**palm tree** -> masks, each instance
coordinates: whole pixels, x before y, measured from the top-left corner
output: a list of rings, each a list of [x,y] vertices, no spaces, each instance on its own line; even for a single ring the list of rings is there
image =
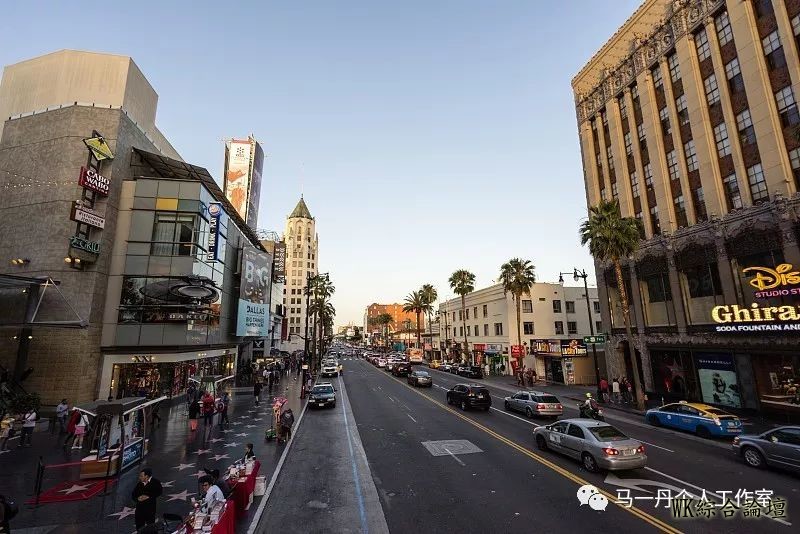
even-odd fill
[[[420,315],[428,311],[431,307],[422,291],[414,291],[405,298],[405,304],[403,308],[403,312],[415,312],[416,318],[417,346],[419,347],[421,342],[420,319]]]
[[[376,318],[376,323],[382,326],[382,331],[384,336],[384,340],[386,343],[387,348],[388,346],[388,335],[389,325],[393,322],[393,318],[391,314],[385,312],[380,314]]]
[[[518,345],[522,346],[521,335],[521,296],[530,294],[530,290],[535,282],[535,269],[532,263],[528,260],[523,260],[519,258],[513,258],[502,265],[499,280],[503,286],[504,294],[511,293],[516,306],[516,322],[518,338]]]
[[[643,387],[640,379],[638,362],[631,328],[630,309],[622,271],[621,260],[628,258],[637,250],[640,240],[640,222],[632,217],[622,217],[618,201],[603,201],[589,209],[589,218],[580,225],[581,244],[589,244],[589,251],[595,259],[605,262],[610,260],[614,267],[620,299],[628,344],[632,364],[634,389],[639,410],[645,410]]]
[[[433,354],[432,335],[432,321],[431,319],[433,311],[433,303],[438,299],[438,294],[435,288],[430,284],[424,284],[420,290],[424,297],[427,305],[426,308],[426,313],[428,317],[429,335],[431,342],[432,349],[431,350],[431,359]]]
[[[466,325],[465,296],[474,290],[475,275],[467,270],[459,269],[454,272],[449,279],[449,283],[453,291],[457,294],[461,296],[461,312],[463,325],[465,346],[464,349],[468,356],[470,353],[468,347],[468,333]]]

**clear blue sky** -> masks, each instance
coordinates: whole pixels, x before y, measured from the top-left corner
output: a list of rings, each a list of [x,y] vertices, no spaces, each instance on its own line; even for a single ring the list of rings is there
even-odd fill
[[[259,226],[280,231],[302,189],[321,238],[320,266],[336,285],[337,324],[361,320],[366,304],[399,300],[425,282],[436,285],[442,298],[448,294],[447,277],[459,267],[476,273],[478,288],[493,283],[501,263],[516,255],[534,261],[540,281],[557,281],[559,270],[592,266],[588,253],[578,244],[577,229],[586,207],[570,79],[641,3],[637,0],[543,2],[539,0],[341,0],[244,2],[139,0],[135,2],[15,2],[4,4],[0,25],[0,64],[5,65],[63,48],[131,55],[159,94],[158,126],[187,161],[207,167],[218,180],[222,172],[222,138],[254,133],[267,151]]]

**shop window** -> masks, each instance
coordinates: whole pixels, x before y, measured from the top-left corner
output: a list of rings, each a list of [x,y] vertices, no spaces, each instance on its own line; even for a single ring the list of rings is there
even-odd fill
[[[522,311],[524,313],[531,313],[533,312],[532,301],[530,300],[523,300],[521,301]]]
[[[577,322],[571,321],[567,321],[568,334],[572,335],[577,334]]]
[[[640,294],[647,326],[653,327],[664,326],[672,326],[676,324],[670,284],[667,272],[661,272],[651,275],[642,277],[640,281]]]
[[[553,300],[553,312],[556,313],[560,313],[562,312],[561,301],[559,300]]]
[[[717,262],[713,262],[680,269],[679,274],[682,285],[683,300],[689,324],[709,324],[713,322],[710,311],[715,305],[723,304],[722,291]]]
[[[189,256],[193,254],[193,246],[197,239],[197,217],[193,215],[170,213],[156,213],[151,249],[151,254],[155,256]]]
[[[524,322],[523,325],[523,333],[526,335],[533,335],[534,333],[534,323],[532,322]]]
[[[563,335],[564,333],[564,328],[563,321],[555,321],[554,325],[555,329],[555,334],[558,335]]]
[[[694,352],[693,357],[698,379],[700,398],[704,403],[735,408],[741,408],[741,399],[740,388],[733,355],[729,353],[718,353]]]
[[[651,350],[650,355],[653,374],[653,387],[655,392],[666,395],[664,401],[693,400],[699,399],[692,360],[688,351],[673,351]]]

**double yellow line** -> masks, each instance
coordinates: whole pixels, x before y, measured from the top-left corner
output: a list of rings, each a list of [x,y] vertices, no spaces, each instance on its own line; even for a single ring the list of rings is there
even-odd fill
[[[580,487],[591,483],[539,455],[534,453],[525,447],[507,438],[476,421],[453,409],[437,401],[408,385],[400,382],[411,390],[434,404],[458,417],[514,449],[554,471],[564,477],[574,482]],[[598,487],[598,491],[608,499],[609,503],[615,504],[624,510],[664,532],[672,534],[682,534],[681,531],[653,516],[635,507],[626,507],[616,502],[618,497]]]

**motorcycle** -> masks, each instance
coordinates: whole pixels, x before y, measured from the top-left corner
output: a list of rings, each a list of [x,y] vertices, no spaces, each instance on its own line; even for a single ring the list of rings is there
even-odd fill
[[[599,421],[604,421],[603,411],[599,407],[596,409],[587,408],[583,403],[577,405],[579,410],[579,416],[582,418],[590,418]]]

